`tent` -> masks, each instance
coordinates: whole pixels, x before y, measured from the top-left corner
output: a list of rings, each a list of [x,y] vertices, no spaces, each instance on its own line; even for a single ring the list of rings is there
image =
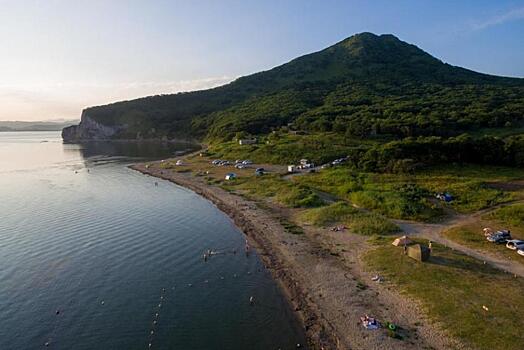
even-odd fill
[[[402,246],[410,244],[412,242],[408,237],[404,235],[405,236],[400,237],[395,239],[392,243],[395,246]]]
[[[415,245],[409,246],[407,249],[407,255],[412,258],[418,261],[426,261],[429,259],[430,255],[430,250],[428,247],[420,245],[421,244],[417,244]]]

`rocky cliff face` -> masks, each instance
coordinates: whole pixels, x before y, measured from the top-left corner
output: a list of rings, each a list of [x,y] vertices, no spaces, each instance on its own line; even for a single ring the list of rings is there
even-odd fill
[[[62,130],[62,137],[64,141],[69,142],[92,140],[106,140],[111,138],[121,131],[125,129],[125,126],[109,126],[99,123],[88,116],[85,111],[82,114],[80,124],[67,127]]]

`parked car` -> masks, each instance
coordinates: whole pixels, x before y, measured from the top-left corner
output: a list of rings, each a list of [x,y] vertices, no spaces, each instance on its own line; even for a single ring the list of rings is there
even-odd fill
[[[265,169],[260,167],[261,168],[258,168],[254,171],[256,172],[260,172],[264,173],[265,171]]]
[[[517,252],[518,254],[524,256],[524,249],[518,249]]]
[[[513,240],[508,240],[506,244],[506,247],[513,250],[524,249],[524,241],[522,240],[515,239]]]
[[[489,242],[496,243],[505,243],[509,240],[511,240],[511,236],[509,231],[503,230],[505,231],[498,231],[495,233],[486,237],[486,238]]]
[[[242,164],[247,165],[253,164],[252,163],[252,161],[250,160],[244,160],[242,163]]]
[[[235,164],[235,168],[240,169],[244,169],[245,167],[246,166],[240,163],[236,163],[238,164]]]
[[[235,173],[228,173],[227,175],[226,173],[225,180],[226,180],[230,181],[236,179],[237,177]]]
[[[218,159],[214,160],[212,162],[213,165],[217,165],[222,161]]]

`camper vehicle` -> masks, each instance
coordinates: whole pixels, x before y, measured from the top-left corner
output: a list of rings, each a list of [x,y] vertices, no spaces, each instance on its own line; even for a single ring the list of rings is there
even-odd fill
[[[518,254],[524,256],[524,248],[520,249],[518,249],[517,252]]]
[[[506,244],[506,247],[513,250],[524,249],[524,241],[515,239],[516,240],[508,240]]]

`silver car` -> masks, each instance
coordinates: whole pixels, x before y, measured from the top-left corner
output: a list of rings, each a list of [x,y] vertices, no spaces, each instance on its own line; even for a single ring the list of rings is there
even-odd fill
[[[524,242],[523,240],[519,240],[515,239],[513,240],[508,240],[506,244],[506,247],[513,250],[524,249]]]

